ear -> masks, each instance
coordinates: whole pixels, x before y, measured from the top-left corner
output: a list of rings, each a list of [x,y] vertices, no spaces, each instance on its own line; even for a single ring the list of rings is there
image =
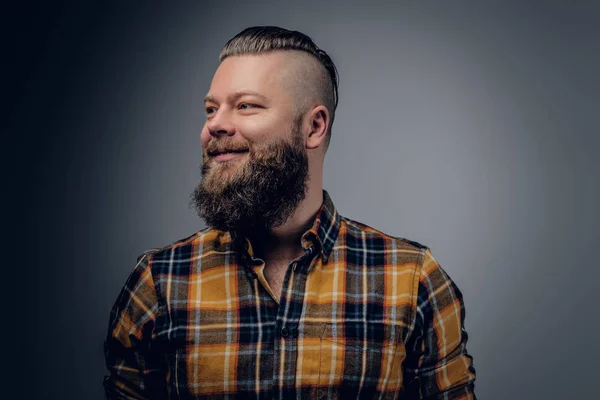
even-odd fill
[[[326,136],[328,133],[328,129],[330,118],[329,112],[323,104],[318,106],[314,107],[310,114],[309,124],[310,122],[310,128],[306,143],[307,149],[316,149],[325,143]]]

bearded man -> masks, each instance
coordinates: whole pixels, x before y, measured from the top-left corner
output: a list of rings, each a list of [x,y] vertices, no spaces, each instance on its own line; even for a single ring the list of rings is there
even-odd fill
[[[337,100],[338,78],[332,59],[305,34],[276,27],[251,27],[231,39],[220,53],[220,63],[205,99],[206,121],[200,136],[203,150],[202,179],[193,195],[193,202],[208,228],[168,246],[141,254],[112,310],[104,351],[110,375],[103,381],[108,398],[205,399],[209,398],[306,399],[396,398],[405,399],[474,399],[475,370],[466,348],[463,295],[424,245],[394,237],[340,215],[322,185],[323,160],[329,143]]]

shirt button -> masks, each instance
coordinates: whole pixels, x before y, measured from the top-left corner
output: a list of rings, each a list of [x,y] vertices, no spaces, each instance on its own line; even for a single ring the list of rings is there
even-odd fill
[[[289,330],[285,327],[281,329],[281,336],[285,338],[289,335]]]

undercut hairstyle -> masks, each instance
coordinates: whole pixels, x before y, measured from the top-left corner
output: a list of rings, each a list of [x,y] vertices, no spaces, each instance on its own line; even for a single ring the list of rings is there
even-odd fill
[[[256,26],[245,29],[227,42],[218,57],[221,62],[229,56],[245,54],[254,54],[279,50],[295,50],[310,54],[322,67],[314,76],[308,77],[315,84],[313,90],[321,103],[328,109],[330,118],[326,140],[326,149],[329,144],[331,136],[331,127],[333,123],[338,103],[338,85],[339,77],[337,69],[330,56],[316,45],[310,37],[303,33],[289,30],[275,26]],[[307,80],[303,80],[304,85]]]

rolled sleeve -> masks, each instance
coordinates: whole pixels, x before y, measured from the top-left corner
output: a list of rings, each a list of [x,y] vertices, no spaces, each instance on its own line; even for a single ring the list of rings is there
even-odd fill
[[[472,358],[468,353],[466,347],[468,335],[464,327],[465,309],[462,294],[456,285],[436,261],[428,248],[425,253],[424,261],[419,280],[414,327],[407,344],[407,357],[404,369],[404,381],[408,391],[414,395],[409,398],[432,399],[476,399],[474,392],[474,383],[476,376]]]

